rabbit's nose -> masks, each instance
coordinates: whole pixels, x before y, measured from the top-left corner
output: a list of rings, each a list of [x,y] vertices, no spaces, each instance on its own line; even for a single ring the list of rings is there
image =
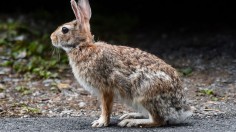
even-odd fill
[[[55,36],[53,32],[50,37],[51,39],[51,41],[53,45],[57,45],[57,39],[56,34]]]

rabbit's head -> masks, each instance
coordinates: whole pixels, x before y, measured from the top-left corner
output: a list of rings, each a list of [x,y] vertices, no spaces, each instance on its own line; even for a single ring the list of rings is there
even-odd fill
[[[93,36],[91,34],[90,30],[90,26],[89,21],[91,17],[91,9],[88,0],[79,0],[78,4],[74,1],[76,0],[71,0],[71,5],[75,15],[76,19],[76,20],[66,23],[61,26],[60,26],[51,34],[51,38],[52,44],[56,47],[64,49],[65,51],[69,51],[74,48],[75,48],[81,44],[84,44],[88,43],[93,40]]]

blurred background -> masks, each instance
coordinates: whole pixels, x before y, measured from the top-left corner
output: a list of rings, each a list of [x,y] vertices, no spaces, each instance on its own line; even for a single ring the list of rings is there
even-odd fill
[[[204,46],[218,46],[227,45],[230,43],[223,43],[209,42],[209,40],[203,37],[212,37],[221,34],[226,34],[228,33],[232,35],[235,33],[235,20],[236,10],[232,2],[220,0],[214,1],[173,1],[169,0],[161,1],[150,1],[146,2],[139,0],[118,0],[114,1],[108,0],[90,0],[93,15],[91,21],[92,31],[99,40],[114,41],[120,44],[140,46],[143,48],[152,49],[152,45],[162,46],[167,44],[158,44],[157,40],[168,39],[176,36],[193,39],[192,41],[184,42],[168,43],[168,45],[177,46]],[[45,0],[34,2],[26,0],[22,0],[20,1],[1,1],[1,21],[10,17],[17,18],[27,16],[27,20],[33,19],[36,21],[44,21],[53,25],[51,25],[46,27],[49,34],[59,25],[75,18],[71,9],[69,0],[53,2],[49,2]],[[142,39],[145,43],[141,44]],[[197,39],[202,36],[200,40]],[[226,48],[232,48],[231,46]]]
[[[91,29],[96,41],[100,40],[112,44],[136,47],[154,54],[164,60],[178,70],[183,79],[184,85],[193,106],[197,108],[202,115],[214,114],[214,112],[223,111],[227,110],[232,112],[233,107],[227,104],[233,103],[232,106],[236,106],[234,100],[236,96],[236,13],[235,3],[226,0],[204,1],[191,0],[185,1],[157,0],[153,1],[135,0],[90,0],[90,4],[92,9]],[[80,89],[78,85],[74,80],[64,51],[55,48],[51,45],[50,38],[50,34],[60,25],[71,20],[75,19],[73,12],[70,6],[70,0],[51,1],[47,0],[30,1],[26,0],[0,1],[0,116],[32,116],[30,115],[56,116],[90,114],[98,110],[96,99],[89,100],[90,98],[89,94]],[[225,102],[224,107],[220,107],[221,103],[204,103],[208,101],[218,101]],[[114,109],[120,112],[124,112],[122,107],[118,106]],[[206,106],[199,105],[202,103],[206,104]],[[210,111],[215,109],[219,111]]]

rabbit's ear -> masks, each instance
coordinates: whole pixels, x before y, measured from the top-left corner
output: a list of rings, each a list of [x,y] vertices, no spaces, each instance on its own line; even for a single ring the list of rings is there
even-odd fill
[[[76,4],[75,0],[71,0],[71,6],[73,10],[76,17],[76,19],[80,24],[82,21],[82,17],[80,13],[81,12],[78,6],[77,7],[77,2]]]
[[[79,0],[78,5],[82,11],[83,14],[86,20],[90,20],[91,16],[91,10],[89,2],[89,0]]]

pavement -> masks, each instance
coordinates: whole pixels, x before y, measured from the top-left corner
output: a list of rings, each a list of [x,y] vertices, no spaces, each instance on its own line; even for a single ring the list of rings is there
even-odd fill
[[[109,127],[97,128],[92,128],[91,123],[95,118],[83,117],[64,117],[42,118],[44,117],[38,118],[0,118],[0,132],[94,132],[92,131],[101,132],[107,132],[105,131],[114,132],[144,132],[142,131],[151,132],[157,131],[160,132],[197,132],[236,132],[236,116],[227,116],[229,117],[221,116],[215,116],[217,117],[201,118],[191,118],[184,123],[176,125],[160,127],[156,128],[121,128],[116,125],[118,121],[116,117],[111,119],[111,124]]]

